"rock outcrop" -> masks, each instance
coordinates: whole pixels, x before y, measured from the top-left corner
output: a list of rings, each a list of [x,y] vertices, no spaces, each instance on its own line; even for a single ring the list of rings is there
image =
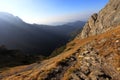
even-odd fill
[[[110,0],[109,3],[104,7],[106,8],[104,8],[97,14],[98,13],[93,14],[85,25],[82,32],[78,35],[80,38],[84,38],[95,35],[105,32],[116,26],[120,24],[120,0]]]
[[[44,62],[37,63],[31,66],[32,65],[28,65],[25,68],[17,67],[18,70],[15,68],[12,69],[7,71],[7,70],[0,73],[0,79],[3,80],[120,80],[120,15],[119,17],[120,11],[120,0],[110,0],[110,1],[106,7],[97,14],[92,15],[88,22],[86,24],[82,32],[81,34],[80,32],[78,39],[77,38],[70,42],[66,45],[66,49],[59,55],[55,57],[48,60],[42,61]],[[80,39],[83,38],[85,39]]]
[[[114,29],[104,33],[97,36],[94,36],[80,40],[75,40],[68,44],[66,49],[64,52],[57,56],[48,60],[38,63],[21,67],[17,67],[4,71],[0,73],[0,80],[120,80],[120,39],[120,26]],[[74,44],[74,45],[71,44],[75,43]]]

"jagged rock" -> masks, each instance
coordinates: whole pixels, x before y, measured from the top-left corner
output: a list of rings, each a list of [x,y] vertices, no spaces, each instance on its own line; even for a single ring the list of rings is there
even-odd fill
[[[80,38],[87,38],[85,37],[96,35],[107,31],[116,26],[120,24],[120,0],[110,0],[109,2],[104,9],[102,9],[97,15],[96,13],[92,15],[88,21],[85,25],[82,31],[79,35]]]
[[[120,35],[119,37],[120,31],[120,27],[118,27],[113,30],[110,30],[113,32],[105,33],[102,32],[105,32],[112,28],[116,25],[120,23],[120,16],[118,15],[120,12],[120,0],[110,0],[110,1],[106,7],[97,14],[94,14],[86,24],[80,36],[82,38],[84,38],[89,37],[89,38],[81,40],[73,40],[78,43],[74,45],[76,47],[68,47],[69,50],[54,58],[47,61],[43,64],[43,66],[37,64],[37,65],[38,66],[33,68],[31,73],[27,73],[30,71],[23,72],[21,73],[25,73],[18,76],[13,76],[15,75],[8,77],[10,76],[5,76],[6,79],[3,78],[3,80],[44,80],[120,80],[120,50]],[[101,33],[103,33],[102,35],[90,37],[89,36],[100,34]],[[23,78],[22,75],[27,75],[28,77],[28,79]],[[40,70],[40,69],[44,69],[44,72],[39,73]],[[36,73],[38,70],[39,74],[36,76]],[[38,79],[39,76],[41,78],[39,79]],[[41,79],[42,76],[44,78],[42,79]],[[46,72],[46,68],[48,69]],[[34,75],[33,77],[30,75]],[[1,79],[2,76],[0,76],[1,80],[2,78]],[[36,78],[36,79],[33,78],[36,77]],[[47,66],[45,65],[48,64]],[[50,65],[51,67],[48,66]],[[83,41],[83,45],[82,43]],[[56,60],[56,64],[55,62]]]

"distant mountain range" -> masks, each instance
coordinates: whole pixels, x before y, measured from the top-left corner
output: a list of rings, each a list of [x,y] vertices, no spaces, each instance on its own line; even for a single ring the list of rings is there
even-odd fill
[[[0,47],[0,52],[4,54],[0,57],[0,67],[2,67],[0,73],[0,80],[120,80],[120,0],[109,0],[109,3],[98,13],[93,14],[89,19],[80,33],[71,41],[67,43],[67,46],[64,46],[58,49],[55,53],[60,52],[59,55],[43,61],[40,60],[35,63],[33,63],[29,65],[25,65],[23,66],[20,64],[32,63],[28,61],[34,59],[34,57],[30,57],[28,56],[24,57],[21,54],[21,58],[17,58],[17,60],[13,59],[13,57],[19,55],[15,53],[17,52],[10,51],[5,49],[4,46]],[[14,67],[10,68],[8,66],[7,70],[5,67],[10,65],[11,66],[21,65],[21,66]],[[8,54],[13,54],[15,55],[5,56]],[[11,62],[11,65],[6,63],[8,63]],[[61,53],[61,49],[65,49],[62,51]],[[66,25],[71,25],[70,23]],[[15,63],[13,65],[13,60]],[[68,29],[69,27],[65,28]],[[69,38],[71,37],[70,35]],[[27,60],[25,59],[28,58]]]
[[[65,44],[70,40],[75,37],[80,30],[81,30],[85,23],[84,21],[78,21],[70,23],[64,24],[65,25],[52,26],[46,25],[30,24],[26,23],[23,21],[18,17],[8,13],[0,12],[0,45],[4,45],[9,49],[17,49],[22,51],[26,53],[37,54],[43,55],[46,56],[50,55],[51,52],[56,48],[61,46]]]

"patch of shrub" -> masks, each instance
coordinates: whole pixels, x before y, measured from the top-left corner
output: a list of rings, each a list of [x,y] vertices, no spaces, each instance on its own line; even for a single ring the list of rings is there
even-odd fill
[[[54,57],[58,55],[63,52],[66,48],[66,45],[62,46],[61,47],[54,50],[49,57],[49,58]]]

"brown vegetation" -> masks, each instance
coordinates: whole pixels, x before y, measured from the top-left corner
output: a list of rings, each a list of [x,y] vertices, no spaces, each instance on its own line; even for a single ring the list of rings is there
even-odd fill
[[[116,28],[105,33],[101,34],[97,36],[91,36],[91,37],[80,40],[79,39],[75,39],[71,42],[67,44],[67,49],[72,48],[69,50],[67,50],[59,55],[55,57],[48,60],[46,60],[38,64],[34,64],[34,66],[29,65],[26,67],[19,67],[11,69],[0,74],[1,80],[3,77],[3,80],[41,80],[43,79],[48,80],[62,80],[73,79],[77,80],[81,78],[86,79],[88,78],[93,79],[101,78],[105,79],[109,78],[107,79],[119,80],[120,64],[120,55],[119,51],[120,43],[120,27],[116,27]],[[94,69],[89,72],[85,74],[84,70],[88,70],[86,66],[90,64],[92,65],[94,64],[96,65],[95,69]],[[91,59],[89,58],[97,59],[95,60],[90,60],[90,62],[83,61],[86,59]],[[70,45],[74,43],[74,47]],[[88,66],[91,70],[93,68],[89,66]],[[97,72],[93,72],[97,70],[99,71]],[[81,77],[82,74],[85,77]],[[80,73],[78,75],[78,72],[82,72]],[[103,62],[104,64],[100,63]],[[12,75],[7,75],[10,74]],[[96,74],[97,76],[94,75]],[[115,74],[114,76],[112,75]],[[93,63],[94,62],[96,63]],[[84,64],[86,65],[83,65]],[[82,68],[83,67],[85,68]],[[81,71],[82,70],[84,71]]]

